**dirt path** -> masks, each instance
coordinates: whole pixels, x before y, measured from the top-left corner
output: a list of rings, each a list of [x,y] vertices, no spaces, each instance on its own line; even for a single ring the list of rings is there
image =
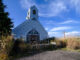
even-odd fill
[[[72,52],[59,50],[55,50],[57,51],[47,51],[39,54],[33,55],[35,56],[26,57],[18,59],[16,60],[80,60],[80,53],[76,52]]]

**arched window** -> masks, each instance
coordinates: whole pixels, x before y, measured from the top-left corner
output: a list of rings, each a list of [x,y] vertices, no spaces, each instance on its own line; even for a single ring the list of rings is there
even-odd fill
[[[39,35],[40,36],[38,32],[34,29],[30,31],[29,31],[27,35],[27,42],[31,43],[35,42],[33,41],[39,42],[39,37],[40,39]]]
[[[32,18],[32,20],[36,20],[36,18]]]
[[[36,10],[33,10],[33,14],[36,14]]]
[[[37,31],[33,29],[33,31],[32,29],[29,33],[28,31],[29,36],[31,33],[31,35],[38,34],[38,32]]]

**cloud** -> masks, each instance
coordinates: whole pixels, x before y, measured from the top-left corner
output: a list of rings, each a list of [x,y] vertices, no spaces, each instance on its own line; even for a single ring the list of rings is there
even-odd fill
[[[74,23],[80,23],[78,21],[74,20],[67,20],[58,24],[68,24],[71,23],[69,24]]]
[[[69,32],[66,32],[66,35],[69,35],[73,36],[74,34],[74,36],[79,35],[80,35],[80,31],[73,31]]]
[[[64,1],[63,2],[66,6],[67,8],[68,6],[68,10],[72,10],[70,9],[76,10],[74,11],[78,14],[80,14],[80,0],[60,0],[60,1]],[[56,0],[58,1],[59,1],[59,0]]]
[[[49,31],[48,33],[49,37],[57,36],[57,38],[60,33],[59,32],[55,32]]]
[[[52,36],[57,37],[63,37],[65,35],[61,32],[57,32],[49,31],[48,33],[49,37],[54,37]],[[70,32],[65,32],[66,37],[68,37],[71,36],[69,37],[74,36],[80,36],[80,31],[72,31]]]
[[[44,7],[39,10],[41,10],[43,11],[40,11],[40,16],[47,17],[49,17],[58,16],[61,12],[66,11],[67,11],[67,9],[65,5],[61,2],[52,2],[46,5],[44,5]],[[45,11],[46,8],[46,13]],[[45,9],[43,10],[41,9]],[[43,6],[43,5],[42,4],[42,6]]]
[[[55,25],[58,24],[58,22],[56,22],[53,20],[48,20],[44,21],[41,22],[44,22],[46,24],[52,25],[51,24]],[[55,24],[55,23],[56,23],[57,24]]]
[[[59,2],[63,2],[69,11],[73,9],[73,11],[74,9],[77,14],[80,14],[80,0],[55,0]]]
[[[63,33],[58,31],[62,31],[67,30],[72,28],[73,27],[69,27],[65,26],[66,27],[56,27],[48,30],[49,37],[55,36],[58,37],[62,37],[63,35]]]
[[[70,19],[60,22],[53,20],[51,20],[41,21],[48,25],[58,25],[56,26],[60,25],[71,24],[79,24],[80,22],[80,21],[72,19]]]
[[[71,7],[75,8],[76,12],[79,13],[80,13],[80,0],[70,0],[70,3]]]
[[[49,30],[50,29],[46,27],[45,30]]]
[[[66,12],[66,13],[72,10],[73,8],[74,12],[75,10],[77,14],[80,14],[80,0],[42,0],[44,1],[36,0],[20,0],[21,5],[24,9],[28,9],[31,7],[29,6],[36,5],[39,10],[39,15],[43,17],[49,17],[58,16],[62,14],[60,13]],[[40,3],[37,2],[41,1],[40,2]],[[45,9],[46,9],[46,10],[45,11]]]
[[[35,5],[36,5],[34,1],[30,0],[20,0],[20,1],[22,8],[27,9],[31,8],[30,7],[30,6]]]
[[[51,30],[51,31],[55,31],[66,30],[73,28],[71,27],[65,26],[63,27],[56,27],[52,29]]]
[[[39,0],[20,0],[21,6],[26,9],[29,9],[30,6],[35,5],[36,5],[39,10],[39,15],[45,17],[49,17],[58,16],[61,12],[66,11],[67,11],[67,9],[64,3],[62,2],[56,2],[52,0],[49,1],[51,2],[46,2],[49,0],[42,0],[45,1],[42,5],[42,3],[40,4],[35,2]],[[45,11],[45,9],[46,9],[46,10]]]

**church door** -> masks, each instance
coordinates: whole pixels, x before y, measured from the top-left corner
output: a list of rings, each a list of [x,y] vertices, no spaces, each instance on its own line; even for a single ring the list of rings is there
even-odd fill
[[[36,30],[32,30],[28,32],[27,37],[27,42],[32,43],[38,43],[39,41],[39,34]]]

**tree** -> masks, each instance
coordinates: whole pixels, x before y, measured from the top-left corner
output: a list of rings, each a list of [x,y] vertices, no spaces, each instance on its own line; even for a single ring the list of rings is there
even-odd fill
[[[9,17],[8,18],[9,13],[7,11],[6,13],[4,9],[7,7],[3,4],[2,0],[0,0],[0,36],[4,35],[3,36],[11,35],[12,27],[13,27],[13,23]]]

